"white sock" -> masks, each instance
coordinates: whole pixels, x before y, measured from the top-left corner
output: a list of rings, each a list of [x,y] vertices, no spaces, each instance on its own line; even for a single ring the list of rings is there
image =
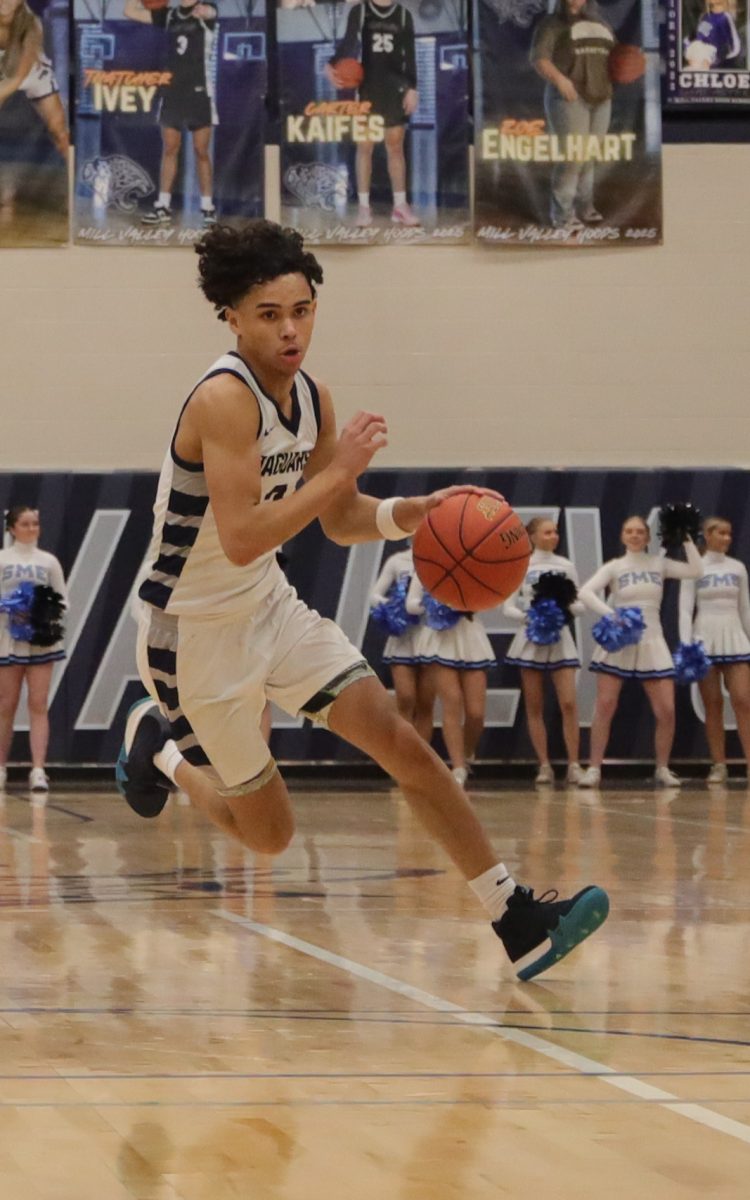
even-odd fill
[[[167,776],[172,782],[176,783],[175,773],[180,764],[185,761],[174,740],[170,739],[165,742],[161,750],[156,753],[153,757],[153,761],[158,770]]]
[[[200,200],[200,205],[202,210],[212,210],[214,206],[213,203],[213,199],[210,195],[208,196],[201,195]]]
[[[369,192],[358,192],[358,200],[360,207],[366,208],[370,208],[370,196]]]
[[[516,884],[506,867],[502,862],[488,870],[474,880],[469,881],[469,885],[485,908],[493,921],[499,920],[506,911],[508,898],[513,894]]]
[[[157,203],[157,207],[169,208],[171,204],[171,193],[167,192],[160,192]]]
[[[403,207],[406,203],[406,191],[394,191],[394,207]]]

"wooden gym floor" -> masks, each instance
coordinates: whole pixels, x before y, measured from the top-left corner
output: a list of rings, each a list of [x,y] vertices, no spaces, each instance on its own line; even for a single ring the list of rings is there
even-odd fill
[[[298,794],[299,831],[290,850],[274,863],[245,853],[175,801],[155,823],[139,822],[113,794],[53,792],[46,808],[32,808],[24,794],[8,794],[0,814],[0,1181],[7,1200],[488,1200],[503,1197],[554,1200],[739,1200],[750,1195],[750,792],[691,788],[681,793],[474,791],[476,804],[518,880],[568,893],[593,880],[611,891],[612,916],[597,936],[535,984],[514,984],[499,945],[462,881],[417,827],[397,793]]]

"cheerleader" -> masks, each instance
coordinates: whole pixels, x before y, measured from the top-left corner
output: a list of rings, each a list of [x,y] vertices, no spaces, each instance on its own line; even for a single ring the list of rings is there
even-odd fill
[[[419,641],[420,663],[424,665],[427,686],[441,701],[444,739],[454,776],[461,786],[465,785],[471,763],[484,728],[488,669],[496,664],[496,659],[484,627],[470,614],[462,614],[451,628],[439,630],[424,625]],[[406,604],[407,612],[417,615],[425,613],[425,591],[415,573],[409,587]]]
[[[597,787],[600,781],[602,764],[623,681],[632,677],[642,683],[656,720],[655,741],[656,765],[654,780],[661,786],[680,787],[681,781],[668,765],[674,734],[674,664],[662,632],[660,613],[665,579],[698,579],[703,571],[702,558],[689,537],[684,544],[687,563],[648,553],[650,530],[641,516],[631,516],[622,524],[621,539],[626,551],[624,556],[604,564],[580,589],[579,596],[586,606],[601,615],[613,615],[615,607],[640,607],[646,627],[639,642],[616,652],[608,652],[597,645],[589,669],[599,673],[595,711],[591,731],[591,764],[581,777],[580,787]],[[606,589],[611,604],[604,603],[598,593]]]
[[[544,721],[544,676],[552,679],[561,713],[564,739],[568,756],[567,783],[579,784],[582,774],[579,759],[579,723],[576,696],[576,672],[580,664],[573,636],[567,624],[562,629],[559,641],[550,645],[539,645],[528,639],[525,627],[529,606],[533,596],[533,586],[543,573],[552,572],[563,574],[578,586],[577,571],[570,560],[555,553],[559,542],[559,534],[555,521],[536,516],[525,526],[534,548],[525,579],[520,589],[505,602],[503,609],[505,615],[522,624],[512,641],[505,660],[507,664],[519,668],[529,735],[540,765],[535,781],[538,786],[554,783],[554,773],[549,760],[547,734]],[[582,612],[585,605],[576,600],[569,610],[575,614]]]
[[[727,519],[712,517],[705,520],[702,527],[705,544],[702,576],[697,580],[683,580],[680,589],[679,626],[681,642],[701,640],[712,665],[707,675],[698,684],[705,708],[705,726],[712,762],[708,777],[708,783],[724,783],[727,778],[723,709],[724,705],[721,684],[723,678],[735,713],[738,733],[746,760],[750,760],[750,600],[747,569],[740,561],[726,556],[732,541],[732,525]]]
[[[49,732],[48,699],[53,663],[65,657],[61,641],[47,648],[12,638],[8,614],[2,613],[0,617],[0,790],[4,790],[7,771],[7,761],[13,734],[14,720],[24,679],[27,685],[32,767],[29,777],[29,788],[34,793],[47,793],[49,785],[45,765]],[[61,566],[55,556],[37,548],[40,529],[38,512],[26,506],[17,506],[9,510],[6,516],[6,529],[12,540],[10,546],[0,551],[0,594],[4,599],[23,582],[47,585],[66,598],[65,582]]]
[[[428,678],[428,674],[421,665],[420,650],[421,639],[424,632],[424,625],[422,621],[408,627],[402,635],[390,635],[385,644],[382,662],[390,668],[399,713],[414,726],[418,733],[429,743],[432,736],[435,693],[433,683]],[[400,580],[404,580],[407,588],[414,574],[412,550],[410,544],[406,549],[396,552],[385,560],[371,595],[371,606],[387,603],[389,590]]]

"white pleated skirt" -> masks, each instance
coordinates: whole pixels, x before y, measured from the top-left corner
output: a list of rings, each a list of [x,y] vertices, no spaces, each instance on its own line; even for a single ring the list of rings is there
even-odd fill
[[[26,666],[58,661],[65,658],[64,646],[61,641],[48,647],[36,646],[24,641],[19,641],[12,638],[8,627],[5,623],[0,630],[0,667],[4,666],[19,665]]]
[[[409,626],[404,634],[397,636],[389,636],[385,644],[382,662],[387,665],[403,665],[420,666],[425,629],[424,624]]]
[[[571,630],[566,624],[561,631],[560,640],[550,645],[539,645],[528,639],[525,626],[516,633],[509,647],[505,660],[506,664],[522,668],[546,671],[552,671],[563,668],[577,668],[581,666],[576,646]]]
[[[699,611],[694,624],[693,637],[703,642],[706,654],[714,663],[750,662],[750,642],[736,613],[703,613]]]
[[[423,635],[419,640],[420,662],[425,665],[434,663],[457,669],[488,669],[496,665],[496,658],[484,627],[478,618],[471,620],[463,616],[452,628],[439,632],[426,626],[422,627]]]

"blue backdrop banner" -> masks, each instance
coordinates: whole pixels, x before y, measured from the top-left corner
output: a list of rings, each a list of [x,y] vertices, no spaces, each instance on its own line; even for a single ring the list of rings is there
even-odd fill
[[[413,242],[462,242],[470,236],[468,161],[468,60],[465,0],[384,5],[371,0],[350,4],[327,0],[304,7],[281,8],[277,15],[281,109],[281,180],[283,221],[300,229],[308,242],[362,245]]]
[[[0,7],[0,247],[65,245],[69,240],[67,163],[69,146],[68,115],[69,52],[68,47],[68,0],[5,0]]]
[[[658,244],[662,239],[661,168],[661,100],[655,0],[474,0],[475,162],[475,235],[486,245],[565,246]]]
[[[118,472],[110,474],[41,474],[0,475],[0,502],[4,508],[23,502],[41,509],[42,546],[59,556],[69,580],[70,610],[67,631],[68,659],[55,665],[51,714],[51,762],[111,763],[117,755],[126,709],[142,692],[135,665],[135,624],[129,607],[133,586],[149,545],[155,474]],[[435,470],[373,471],[363,482],[363,489],[377,496],[421,493],[456,482],[470,482],[496,488],[508,496],[524,519],[540,514],[558,521],[562,537],[560,552],[573,560],[583,581],[605,560],[618,555],[620,525],[631,513],[642,513],[654,528],[660,504],[689,497],[707,515],[723,515],[734,523],[733,555],[750,563],[750,513],[747,506],[747,471],[497,470],[488,471]],[[304,600],[326,616],[336,619],[388,682],[388,670],[380,665],[385,634],[368,619],[370,593],[385,555],[393,552],[394,544],[370,543],[347,549],[326,541],[317,523],[287,545],[290,579]],[[482,616],[499,663],[489,676],[488,727],[480,748],[480,758],[530,760],[517,671],[502,662],[515,628],[497,608]],[[276,713],[272,747],[278,758],[299,760],[356,759],[359,755],[332,735],[300,719]],[[608,751],[613,758],[652,760],[653,719],[640,686],[626,683]],[[676,760],[707,757],[698,689],[677,688]],[[591,724],[596,679],[586,668],[580,672],[578,691],[583,726]],[[667,583],[663,614],[668,645],[677,646],[677,584]],[[576,635],[585,666],[590,659],[592,617],[586,615],[576,622]],[[551,707],[551,752],[555,758],[564,754],[555,706]],[[27,735],[18,733],[13,757],[28,759]],[[730,754],[740,752],[735,733],[730,734]],[[734,718],[727,707],[727,728],[734,729]]]
[[[108,245],[191,245],[213,220],[262,216],[266,74],[266,22],[263,2],[248,6],[243,0],[185,0],[179,5],[150,0],[75,0],[77,93],[76,132],[77,141],[74,234],[76,241]]]

